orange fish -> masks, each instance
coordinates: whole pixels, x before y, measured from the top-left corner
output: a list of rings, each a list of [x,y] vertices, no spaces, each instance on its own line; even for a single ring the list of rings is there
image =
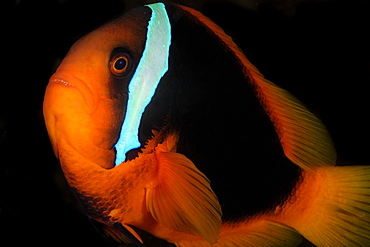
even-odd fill
[[[105,231],[117,240],[134,242],[138,246],[144,246],[139,229],[178,246],[298,246],[303,236],[317,246],[370,246],[370,166],[336,166],[336,154],[328,132],[321,122],[290,93],[264,78],[237,46],[217,25],[200,13],[187,7],[172,4],[156,3],[134,9],[88,34],[74,44],[49,82],[44,99],[44,117],[54,151],[60,162],[67,181],[89,217],[102,224]]]

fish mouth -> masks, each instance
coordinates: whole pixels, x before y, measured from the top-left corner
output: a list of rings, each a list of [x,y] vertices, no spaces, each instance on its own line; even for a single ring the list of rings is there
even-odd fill
[[[49,86],[62,86],[66,88],[72,88],[78,90],[82,96],[83,99],[87,108],[88,113],[92,113],[94,110],[96,106],[97,96],[95,92],[88,85],[88,84],[78,77],[70,73],[63,71],[59,71],[54,74],[51,77],[49,81]]]
[[[60,84],[66,86],[72,86],[74,85],[65,80],[58,78],[54,78],[52,82],[58,84]]]

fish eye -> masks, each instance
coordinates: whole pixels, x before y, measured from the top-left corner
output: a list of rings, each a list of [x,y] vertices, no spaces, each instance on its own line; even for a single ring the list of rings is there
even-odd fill
[[[109,63],[110,70],[114,75],[119,76],[125,75],[130,71],[131,63],[131,59],[128,53],[120,52],[110,58],[110,65]]]

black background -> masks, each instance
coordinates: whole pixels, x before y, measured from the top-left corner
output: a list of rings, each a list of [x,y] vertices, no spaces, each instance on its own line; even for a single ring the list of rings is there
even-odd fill
[[[69,191],[49,143],[42,116],[42,103],[45,88],[49,78],[72,44],[82,35],[108,20],[141,3],[148,3],[154,1],[122,1],[32,0],[10,1],[10,10],[3,9],[6,18],[2,26],[2,57],[0,91],[0,246],[52,246],[56,244],[66,246],[116,246],[117,244],[108,244],[100,237],[80,210]],[[244,51],[248,58],[267,78],[290,91],[305,103],[307,107],[320,117],[332,135],[341,164],[354,164],[369,165],[369,114],[370,52],[369,45],[370,1],[285,1],[281,0],[239,1],[209,1],[173,1],[199,9],[224,29]]]

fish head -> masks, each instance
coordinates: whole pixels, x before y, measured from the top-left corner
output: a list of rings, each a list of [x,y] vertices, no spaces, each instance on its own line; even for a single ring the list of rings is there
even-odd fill
[[[63,157],[73,157],[75,153],[105,168],[110,168],[114,166],[115,152],[114,146],[117,141],[125,114],[128,94],[128,85],[133,75],[142,54],[145,43],[147,23],[150,17],[150,10],[146,7],[138,8],[115,20],[106,24],[86,35],[75,43],[50,79],[46,91],[44,101],[44,117],[51,142],[56,156],[60,158],[61,154],[70,153]]]

